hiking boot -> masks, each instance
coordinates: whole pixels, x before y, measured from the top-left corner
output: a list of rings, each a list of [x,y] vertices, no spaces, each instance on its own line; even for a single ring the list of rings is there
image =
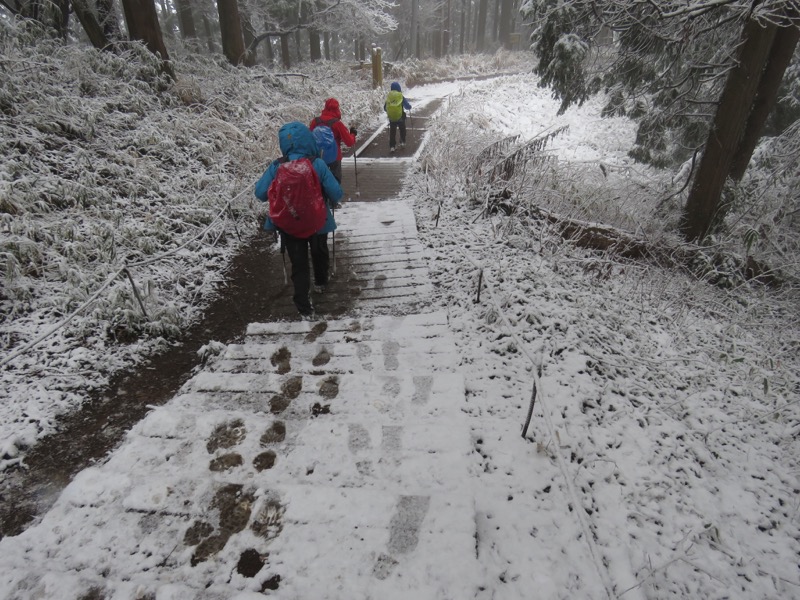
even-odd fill
[[[402,150],[405,146],[405,142],[400,142],[399,146]]]
[[[304,311],[299,312],[300,316],[301,321],[311,321],[315,320],[315,314],[313,310],[305,312],[302,312]]]
[[[391,147],[390,148],[390,153],[392,153],[392,155],[395,151],[395,147],[393,146]]]
[[[313,289],[315,293],[320,294],[324,293],[326,289],[326,284],[314,284]]]

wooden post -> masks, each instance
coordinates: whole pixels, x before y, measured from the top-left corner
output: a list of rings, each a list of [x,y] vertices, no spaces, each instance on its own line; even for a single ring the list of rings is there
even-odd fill
[[[380,47],[374,47],[372,50],[372,70],[373,88],[379,88],[383,86],[382,57],[382,51]]]
[[[526,420],[523,427],[522,432],[522,437],[525,438],[527,437],[527,433],[531,420],[535,403],[536,395],[537,391],[536,382],[534,379],[533,387],[528,410]]]
[[[482,268],[479,272],[479,276],[477,290],[477,296],[475,300],[475,303],[480,303],[480,297],[482,285],[483,274],[483,270]]]
[[[139,304],[141,309],[144,316],[149,319],[149,316],[146,310],[142,299],[140,295],[137,287],[135,283],[129,270],[125,267],[124,271],[128,278],[132,286],[133,291],[136,298]]]

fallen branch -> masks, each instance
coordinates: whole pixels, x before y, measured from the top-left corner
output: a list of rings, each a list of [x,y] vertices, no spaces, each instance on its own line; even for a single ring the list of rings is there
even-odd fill
[[[639,239],[628,233],[606,225],[585,222],[560,216],[537,207],[530,207],[526,210],[532,217],[540,219],[554,226],[562,238],[584,248],[603,252],[633,260],[645,260],[654,262],[663,267],[683,267],[697,276],[698,270],[698,261],[707,262],[708,249],[701,246],[685,244],[676,246]],[[772,287],[780,287],[786,282],[778,271],[749,256],[744,259],[734,256],[724,256],[718,251],[714,251],[713,264],[721,266],[727,264],[732,264],[737,275],[748,281],[756,281]],[[710,283],[718,283],[714,279]]]

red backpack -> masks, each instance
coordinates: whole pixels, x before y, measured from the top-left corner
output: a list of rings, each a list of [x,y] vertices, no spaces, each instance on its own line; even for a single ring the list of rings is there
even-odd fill
[[[319,231],[325,224],[327,217],[326,206],[318,176],[309,158],[295,160],[281,163],[268,190],[269,212],[270,218],[278,229],[294,237],[307,238]]]

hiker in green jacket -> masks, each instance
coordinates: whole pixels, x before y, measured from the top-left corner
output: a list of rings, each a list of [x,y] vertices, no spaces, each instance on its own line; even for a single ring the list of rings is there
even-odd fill
[[[408,101],[403,96],[400,84],[397,82],[393,82],[385,103],[384,107],[390,122],[390,152],[394,154],[396,147],[396,133],[399,128],[400,135],[400,148],[405,147],[406,135],[406,110],[410,111],[412,107]]]

